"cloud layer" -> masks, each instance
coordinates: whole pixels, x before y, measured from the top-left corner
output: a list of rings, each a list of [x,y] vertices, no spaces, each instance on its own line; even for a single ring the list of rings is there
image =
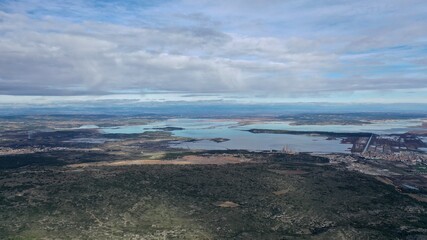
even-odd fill
[[[342,1],[338,0],[314,1],[303,0],[275,1],[203,1],[199,0],[163,1],[113,1],[6,1],[0,2],[0,95],[102,95],[115,93],[142,92],[147,90],[198,93],[240,93],[245,94],[266,93],[278,96],[308,96],[323,93],[369,90],[390,90],[427,88],[427,6],[423,0]]]

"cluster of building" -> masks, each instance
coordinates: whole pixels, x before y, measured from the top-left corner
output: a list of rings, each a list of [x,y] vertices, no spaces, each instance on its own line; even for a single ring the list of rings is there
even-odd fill
[[[427,145],[422,141],[422,139],[416,136],[408,134],[396,135],[373,135],[369,138],[364,137],[358,138],[353,140],[353,144],[352,153],[357,154],[365,158],[372,159],[379,159],[393,161],[400,161],[413,164],[427,162],[427,153],[420,150]]]
[[[407,165],[423,164],[427,164],[427,136],[406,133],[404,134],[398,134],[382,135],[372,134],[369,136],[349,136],[342,139],[342,143],[352,144],[351,154],[321,154],[321,156],[327,157],[333,163],[344,163],[352,165],[359,160],[367,160],[371,159],[376,160],[384,160],[388,161],[401,162]],[[292,152],[285,146],[281,152],[290,153]],[[357,167],[363,168],[366,166],[361,165]]]
[[[363,153],[360,155],[364,157],[371,159],[379,159],[393,161],[398,161],[415,164],[420,163],[427,163],[427,153],[412,151],[387,152],[367,151],[369,152]]]

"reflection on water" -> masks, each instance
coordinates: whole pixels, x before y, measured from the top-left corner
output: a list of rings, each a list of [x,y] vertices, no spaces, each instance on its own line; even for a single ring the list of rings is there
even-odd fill
[[[263,150],[281,150],[285,145],[289,150],[301,152],[338,152],[342,153],[349,152],[350,144],[340,144],[340,140],[327,140],[323,137],[299,135],[279,134],[254,134],[247,132],[235,132],[234,134],[225,136],[225,138],[229,138],[229,141],[217,143],[209,140],[203,140],[195,142],[183,142],[171,145],[174,147],[196,149],[216,150],[233,149],[242,149],[254,151]]]
[[[343,132],[369,132],[381,134],[392,133],[403,133],[409,130],[414,126],[420,125],[421,120],[406,120],[384,121],[378,121],[372,124],[362,125],[290,125],[290,122],[271,122],[250,124],[242,126],[237,121],[223,120],[195,119],[171,119],[164,121],[160,121],[144,125],[109,127],[100,129],[105,133],[119,133],[124,134],[141,133],[156,130],[156,128],[171,127],[179,127],[185,129],[172,131],[175,136],[203,139],[218,138],[226,138],[231,140],[218,143],[207,140],[203,140],[194,142],[181,142],[172,144],[173,147],[196,149],[218,150],[229,149],[264,150],[281,150],[285,145],[293,151],[304,152],[337,152],[342,153],[349,152],[350,144],[341,144],[340,139],[332,140],[328,140],[324,137],[305,135],[277,134],[255,134],[245,131],[253,128],[268,129],[277,129],[303,131],[320,131]]]

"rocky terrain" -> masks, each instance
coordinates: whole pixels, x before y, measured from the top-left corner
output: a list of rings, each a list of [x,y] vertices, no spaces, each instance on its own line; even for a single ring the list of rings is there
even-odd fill
[[[398,239],[427,234],[427,205],[397,192],[393,187],[383,183],[372,177],[331,166],[322,158],[299,155],[241,153],[240,157],[251,158],[252,162],[235,164],[217,165],[176,165],[74,166],[27,167],[15,169],[3,170],[0,179],[0,237],[8,239],[73,239],[77,238],[100,239],[289,239]]]

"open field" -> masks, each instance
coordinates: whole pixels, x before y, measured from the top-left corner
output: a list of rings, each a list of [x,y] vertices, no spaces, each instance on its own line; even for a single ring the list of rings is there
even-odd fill
[[[236,157],[235,156],[222,154],[223,155],[215,156],[216,155],[206,157],[206,156],[189,155],[173,160],[162,160],[152,159],[130,160],[124,160],[109,162],[106,161],[90,163],[81,163],[68,165],[69,167],[80,168],[92,167],[107,166],[118,166],[141,165],[216,165],[233,164],[249,162],[251,161],[249,159]]]

